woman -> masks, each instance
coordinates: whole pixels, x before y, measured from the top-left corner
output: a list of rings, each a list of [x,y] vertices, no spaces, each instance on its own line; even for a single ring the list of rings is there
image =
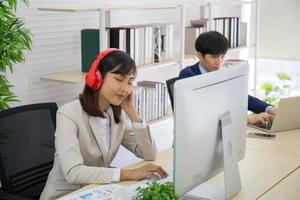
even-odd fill
[[[56,150],[53,167],[50,173],[45,187],[40,199],[46,200],[51,199],[55,199],[65,194],[75,190],[87,184],[99,184],[123,181],[126,180],[140,180],[148,177],[152,177],[158,179],[166,177],[167,173],[160,167],[152,164],[148,164],[138,168],[129,170],[116,168],[111,168],[110,165],[116,154],[121,144],[137,156],[146,160],[155,160],[156,150],[155,144],[148,130],[147,125],[143,124],[136,111],[133,101],[132,84],[136,75],[136,67],[134,61],[125,53],[116,49],[107,49],[101,53],[93,63],[86,77],[86,84],[82,94],[80,94],[79,99],[62,106],[57,113],[57,124],[55,136],[55,144]]]

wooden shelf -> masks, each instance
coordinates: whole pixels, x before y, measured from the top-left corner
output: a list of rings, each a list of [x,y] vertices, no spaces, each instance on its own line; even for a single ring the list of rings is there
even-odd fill
[[[165,66],[179,64],[180,62],[179,55],[177,55],[172,58],[165,61],[143,65],[141,65],[137,66],[138,70],[144,69],[148,69],[156,67],[163,67]],[[184,58],[184,62],[186,62],[193,59],[197,59],[196,55],[185,55]]]
[[[96,7],[90,8],[83,8],[71,7],[67,6],[69,7],[65,7],[57,6],[59,7],[49,6],[50,7],[44,6],[46,7],[42,7],[38,8],[38,10],[45,11],[63,12],[76,12],[80,11],[84,12],[93,11],[97,11],[100,9],[98,8],[94,8]]]
[[[227,59],[241,59],[246,60],[248,59],[250,55],[254,54],[256,50],[256,47],[252,46],[248,47],[250,46],[244,46],[246,47],[242,47],[230,48],[227,52],[227,53],[225,57]]]
[[[68,83],[75,84],[80,83],[84,81],[84,78],[86,73],[84,73],[79,70],[74,70],[72,71],[68,71],[57,73],[46,75],[41,77],[42,80],[53,81]]]
[[[44,11],[70,12],[84,11],[98,11],[101,9],[107,10],[118,9],[170,9],[179,8],[177,7],[181,5],[198,6],[206,6],[210,3],[217,4],[237,4],[239,5],[243,3],[255,3],[258,1],[254,0],[228,0],[224,3],[219,0],[187,0],[183,1],[171,1],[173,2],[168,1],[167,3],[163,2],[157,3],[134,3],[136,4],[130,3],[114,3],[110,4],[92,3],[88,4],[90,5],[82,6],[73,6],[67,5],[64,3],[48,6],[41,6],[37,9]]]
[[[92,5],[83,7],[69,6],[58,6],[60,5],[54,6],[43,6],[38,8],[39,10],[46,11],[66,12],[79,12],[98,11],[101,9],[107,10],[118,9],[173,9],[178,7],[179,3],[178,4],[174,3],[170,4],[165,4],[161,3],[163,4],[120,4],[116,5],[110,4],[104,4]]]
[[[85,6],[70,6],[65,4],[46,6],[42,6],[38,8],[39,10],[46,11],[67,12],[78,12],[98,11],[101,9],[107,10],[118,9],[171,9],[178,8],[178,6],[183,5],[193,5],[198,6],[203,5],[207,5],[210,3],[219,5],[222,4],[236,5],[251,3],[249,4],[257,3],[257,1],[255,0],[228,0],[225,2],[220,2],[220,0],[188,0],[183,2],[181,1],[176,1],[165,3],[162,2],[158,4],[148,3],[138,3],[134,4],[130,3],[122,4],[123,3],[110,4],[106,4],[96,3],[98,4],[93,3],[89,5]]]
[[[257,47],[253,46],[239,46],[241,47],[237,47],[228,49],[228,52],[231,52],[245,50],[253,50]]]
[[[79,70],[71,70],[73,71],[68,71],[56,73],[45,75],[40,77],[40,79],[50,81],[54,81],[68,83],[74,84],[81,83],[85,80],[84,79],[86,73],[82,72]],[[140,70],[159,68],[171,65],[178,65],[179,63],[179,59],[175,56],[174,58],[169,60],[157,63],[154,63],[141,66],[138,66],[137,69]],[[185,58],[185,62],[194,59],[196,59],[196,56],[190,55],[186,55]]]

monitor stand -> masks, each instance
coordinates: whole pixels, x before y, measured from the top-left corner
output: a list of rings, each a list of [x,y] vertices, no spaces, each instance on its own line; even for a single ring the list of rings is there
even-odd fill
[[[237,154],[234,152],[237,152],[235,137],[231,134],[230,129],[231,121],[230,112],[227,112],[219,116],[218,130],[222,137],[223,155],[225,188],[206,182],[196,187],[183,195],[183,200],[198,200],[202,199],[207,200],[219,200],[230,199],[234,194],[238,193],[241,189],[241,182],[239,170],[238,165]]]

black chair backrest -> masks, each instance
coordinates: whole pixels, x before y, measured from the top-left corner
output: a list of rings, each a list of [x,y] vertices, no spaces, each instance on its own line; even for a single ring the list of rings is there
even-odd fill
[[[173,96],[174,92],[174,85],[177,80],[179,80],[179,78],[177,77],[170,79],[166,81],[167,89],[168,89],[168,93],[169,95],[172,108],[174,111],[174,100]]]
[[[43,189],[53,164],[55,148],[54,145],[54,135],[56,124],[56,115],[57,107],[56,103],[41,103],[39,104],[35,104],[22,106],[0,111],[0,170],[1,190],[11,194],[16,194],[22,197],[26,197],[32,199],[38,199]]]

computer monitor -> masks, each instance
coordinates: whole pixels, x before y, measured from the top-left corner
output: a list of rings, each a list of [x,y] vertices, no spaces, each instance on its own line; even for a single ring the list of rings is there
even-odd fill
[[[247,119],[248,65],[246,62],[235,66],[177,81],[174,86],[174,123],[175,135],[174,158],[174,176],[175,192],[182,195],[188,192],[197,186],[203,183],[223,170],[223,162],[230,162],[230,151],[233,150],[232,155],[235,156],[236,167],[238,171],[237,160],[241,160],[245,154],[245,144]],[[228,154],[224,154],[225,158],[223,160],[223,143],[225,143],[224,148]],[[230,171],[228,178],[236,178]],[[229,183],[225,188],[231,190]],[[220,135],[221,129],[223,132],[223,136]],[[229,169],[234,168],[230,166]]]

